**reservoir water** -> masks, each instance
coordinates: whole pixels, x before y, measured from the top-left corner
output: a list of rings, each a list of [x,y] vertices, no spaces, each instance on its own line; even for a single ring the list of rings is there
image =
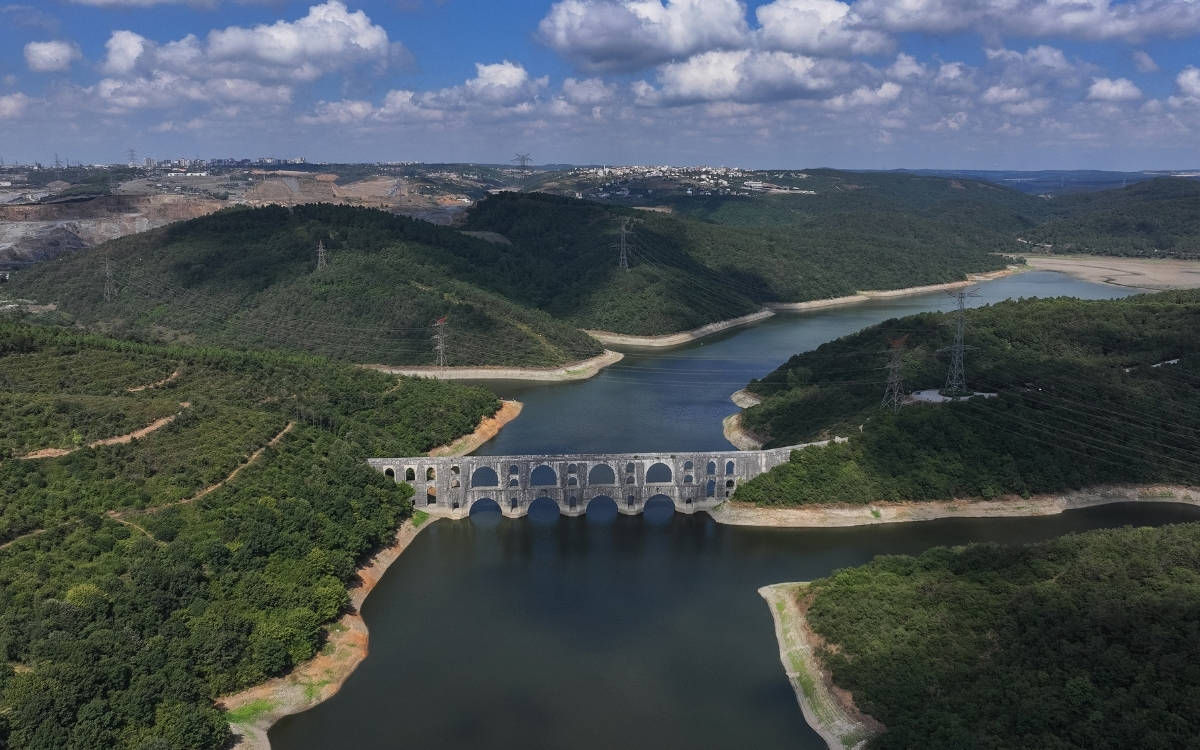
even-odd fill
[[[805,723],[779,660],[770,612],[755,590],[765,584],[817,578],[886,553],[915,553],[936,545],[976,541],[1025,542],[1093,528],[1200,520],[1200,508],[1164,504],[1114,505],[1041,518],[963,519],[842,529],[785,530],[721,527],[705,514],[678,516],[667,506],[649,506],[644,517],[617,516],[614,506],[593,504],[585,518],[561,519],[554,508],[535,506],[527,519],[503,520],[498,511],[478,513],[463,521],[440,521],[423,531],[385,576],[362,609],[371,633],[370,654],[334,698],[305,713],[283,719],[269,734],[275,750],[436,748],[518,750],[642,748],[824,748]],[[499,391],[525,401],[525,412],[482,451],[491,454],[588,451],[691,450],[726,447],[719,421],[735,410],[727,395],[797,353],[886,318],[950,306],[946,295],[924,295],[782,317],[680,350],[633,355],[589,382],[547,386],[500,384]],[[1018,296],[1117,297],[1128,292],[1049,273],[1031,273],[981,285],[980,303]]]

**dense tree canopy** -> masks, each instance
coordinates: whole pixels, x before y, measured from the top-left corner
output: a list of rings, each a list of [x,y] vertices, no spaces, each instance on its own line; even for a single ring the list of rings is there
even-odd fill
[[[743,413],[743,424],[782,446],[834,434],[851,437],[848,444],[798,451],[789,463],[755,479],[737,490],[737,499],[766,504],[829,502],[867,503],[878,500],[917,500],[1055,491],[1103,482],[1200,481],[1200,335],[1200,291],[1138,296],[1116,301],[1083,301],[1071,298],[1011,301],[968,311],[968,385],[999,396],[954,403],[906,405],[895,414],[879,409],[890,342],[904,336],[903,373],[908,390],[935,389],[945,382],[946,354],[937,354],[954,336],[947,315],[931,313],[887,321],[795,357],[751,387],[764,401]]]
[[[884,556],[862,567],[839,571],[810,585],[808,621],[829,646],[819,653],[838,686],[852,692],[856,705],[886,725],[886,731],[870,743],[872,750],[899,748],[1004,750],[1166,748],[1193,747],[1200,730],[1200,523],[1095,531],[1028,546],[975,545],[932,549],[918,556]]]
[[[211,698],[282,673],[313,655],[323,640],[322,626],[337,617],[347,600],[346,586],[363,556],[390,540],[398,523],[409,514],[411,489],[371,471],[363,459],[371,455],[416,455],[468,431],[500,405],[489,392],[436,381],[396,378],[311,357],[148,345],[45,328],[0,324],[0,410],[8,447],[73,443],[73,434],[152,418],[160,404],[192,403],[172,424],[130,444],[81,449],[61,458],[0,462],[0,652],[0,745],[31,750],[113,748],[221,748],[229,731]],[[291,422],[293,427],[227,484],[193,501],[199,491],[224,479]],[[178,370],[176,379],[143,392],[128,389],[165,380]]]

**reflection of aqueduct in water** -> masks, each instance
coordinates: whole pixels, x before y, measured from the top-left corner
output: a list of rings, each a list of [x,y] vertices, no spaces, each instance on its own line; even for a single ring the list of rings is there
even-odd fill
[[[640,514],[648,500],[661,495],[672,501],[677,511],[688,513],[712,508],[732,495],[736,486],[788,460],[793,446],[771,450],[658,454],[608,454],[383,458],[368,459],[370,465],[392,479],[413,485],[415,506],[436,516],[465,517],[474,503],[489,499],[495,501],[507,517],[524,517],[534,499],[547,498],[556,503],[562,515],[577,516],[585,513],[589,501],[600,496],[612,499],[622,514]]]

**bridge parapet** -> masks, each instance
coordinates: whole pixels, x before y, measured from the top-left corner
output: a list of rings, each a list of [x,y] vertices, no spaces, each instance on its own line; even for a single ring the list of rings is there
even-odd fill
[[[669,498],[678,512],[689,513],[710,509],[729,498],[738,485],[788,461],[792,450],[825,442],[757,451],[603,454],[566,454],[491,456],[372,458],[367,463],[396,482],[405,482],[414,488],[414,506],[436,516],[459,518],[466,517],[475,503],[488,499],[496,501],[505,517],[523,517],[536,499],[546,498],[554,502],[563,516],[584,515],[589,502],[598,497],[610,497],[622,514],[640,514],[649,500],[660,495]]]

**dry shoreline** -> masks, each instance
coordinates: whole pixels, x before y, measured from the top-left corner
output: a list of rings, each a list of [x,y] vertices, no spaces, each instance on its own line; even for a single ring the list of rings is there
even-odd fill
[[[1024,272],[1030,269],[1020,266],[1010,266],[1006,269],[980,274],[967,274],[967,280],[889,290],[864,290],[848,296],[793,303],[768,303],[767,308],[771,310],[793,312],[814,310],[859,303],[877,299],[885,299],[904,296],[909,296],[961,288],[983,281],[989,281]]]
[[[764,439],[745,428],[741,422],[742,412],[737,412],[726,417],[722,423],[724,438],[740,451],[761,450],[764,443]]]
[[[800,598],[807,590],[808,582],[776,584],[759,588],[758,592],[768,603],[774,623],[781,661],[807,723],[825,742],[829,750],[858,750],[882,730],[882,725],[858,710],[849,694],[835,689],[829,673],[821,668],[816,656],[818,641],[808,626]]]
[[[1083,255],[1025,255],[1026,262],[1032,269],[1060,272],[1085,281],[1148,291],[1195,288],[1200,287],[1200,261],[1173,259],[1135,258]]]
[[[361,367],[395,375],[436,378],[442,380],[511,380],[563,382],[588,379],[596,375],[600,370],[621,360],[624,355],[616,351],[606,350],[600,355],[556,368],[533,368],[490,366],[467,367],[398,366],[371,364],[358,365]]]
[[[765,309],[735,318],[715,322],[686,331],[653,336],[643,336],[584,329],[584,332],[606,345],[617,345],[654,348],[678,346],[687,343],[737,327],[749,325],[771,317],[775,314],[771,309]]]
[[[420,526],[414,525],[413,519],[406,520],[399,528],[392,544],[376,553],[357,573],[359,584],[349,590],[350,609],[330,630],[327,643],[320,653],[312,659],[298,666],[290,673],[217,700],[217,705],[227,711],[250,706],[263,706],[247,724],[230,724],[237,738],[232,750],[271,750],[267,733],[272,725],[283,717],[307,710],[333,696],[368,653],[368,629],[360,613],[362,604],[390,566],[412,542],[421,530],[431,525],[436,519],[426,518]]]
[[[865,290],[849,296],[792,303],[767,303],[761,311],[735,318],[711,323],[688,331],[652,336],[640,336],[585,329],[584,332],[606,345],[616,345],[649,348],[673,347],[688,343],[734,328],[753,324],[771,317],[780,311],[789,312],[807,311],[864,302],[871,300],[914,295],[959,288],[983,281],[989,281],[1029,270],[1020,266],[1010,266],[1002,270],[978,274],[968,274],[966,280],[939,284],[917,286],[890,290]]]
[[[1053,515],[1069,510],[1123,502],[1170,502],[1200,506],[1200,488],[1181,485],[1152,484],[1131,486],[1103,485],[1082,490],[1034,495],[1027,499],[1016,496],[995,500],[967,499],[900,503],[884,502],[861,506],[841,505],[826,505],[783,508],[767,508],[729,501],[707,512],[718,522],[730,525],[787,528],[825,528],[923,521],[945,518],[1019,517]]]
[[[522,402],[513,400],[502,400],[500,408],[491,416],[484,418],[474,432],[463,436],[448,444],[437,447],[429,451],[428,456],[464,456],[472,453],[496,435],[506,425],[517,418],[520,414],[523,408]]]

